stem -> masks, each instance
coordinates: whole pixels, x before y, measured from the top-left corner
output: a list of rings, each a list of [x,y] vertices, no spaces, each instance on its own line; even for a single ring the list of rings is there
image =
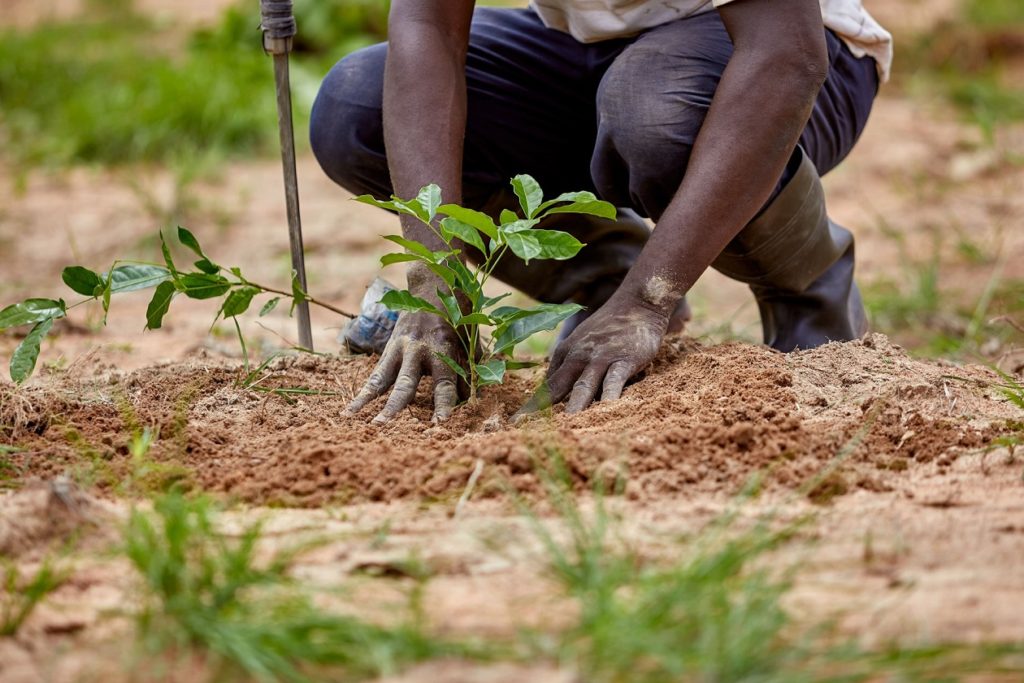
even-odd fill
[[[241,346],[244,360],[244,365],[247,377],[251,376],[251,372],[247,347],[236,315],[232,317]]]
[[[353,318],[357,317],[356,315],[345,311],[325,302],[316,299],[306,293],[306,300],[310,303],[321,307],[348,318]],[[269,293],[273,293],[285,296],[291,298],[295,298],[292,293],[253,282],[246,279],[242,279],[242,284],[254,287]]]

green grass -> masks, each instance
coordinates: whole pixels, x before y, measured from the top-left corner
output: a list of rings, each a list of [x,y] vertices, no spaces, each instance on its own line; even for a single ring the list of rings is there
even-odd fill
[[[187,167],[202,159],[269,153],[276,148],[278,134],[271,59],[262,53],[258,25],[258,4],[248,3],[227,11],[219,24],[181,39],[180,29],[155,23],[131,11],[131,3],[106,0],[87,16],[64,22],[43,24],[29,30],[0,30],[0,139],[5,156],[26,167],[44,164],[157,162]],[[304,0],[296,4],[297,21],[304,27],[299,52],[293,60],[293,84],[300,145],[305,138],[303,129],[316,86],[329,65],[347,51],[380,39],[387,7],[383,0]]]
[[[216,680],[253,679],[262,681],[357,680],[394,673],[407,663],[443,655],[466,654],[466,649],[434,640],[425,633],[417,605],[409,605],[409,615],[392,627],[375,625],[352,616],[326,611],[314,605],[313,597],[289,576],[289,568],[301,548],[278,552],[259,562],[260,525],[249,526],[236,538],[227,538],[217,530],[214,511],[209,502],[172,493],[154,500],[155,516],[136,509],[131,515],[125,535],[125,553],[144,582],[146,599],[138,618],[139,634],[147,654],[147,666],[153,666],[154,656],[171,665],[174,655],[198,654]]]
[[[5,560],[0,566],[0,637],[16,636],[21,627],[39,604],[64,583],[67,577],[66,571],[56,568],[52,561],[47,558],[40,566],[37,571],[27,578],[23,577],[14,562]]]

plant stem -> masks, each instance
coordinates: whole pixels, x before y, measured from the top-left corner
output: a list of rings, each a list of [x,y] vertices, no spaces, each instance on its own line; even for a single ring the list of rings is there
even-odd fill
[[[306,292],[306,300],[310,303],[321,307],[348,318],[354,318],[358,316],[343,310],[325,302],[315,299]],[[292,293],[253,282],[244,278],[242,283],[251,286],[269,293],[279,294],[287,297],[294,298]]]

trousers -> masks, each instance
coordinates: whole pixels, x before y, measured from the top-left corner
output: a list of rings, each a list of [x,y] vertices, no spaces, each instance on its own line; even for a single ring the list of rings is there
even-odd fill
[[[530,9],[478,8],[473,17],[467,56],[467,118],[463,165],[463,203],[492,214],[515,205],[507,184],[512,176],[524,172],[536,178],[548,197],[566,191],[589,190],[625,211],[626,220],[568,227],[589,245],[569,264],[535,261],[526,266],[511,259],[497,277],[542,301],[563,301],[596,282],[621,279],[646,239],[644,222],[627,218],[637,214],[657,222],[682,182],[693,146],[732,52],[732,43],[717,12],[712,11],[663,24],[632,37],[584,44],[565,33],[547,28]],[[382,96],[387,43],[381,43],[352,53],[337,63],[324,79],[311,113],[310,139],[313,152],[327,175],[350,192],[385,197],[392,193],[383,133]],[[865,127],[879,84],[876,63],[869,57],[857,58],[835,34],[825,29],[830,69],[799,142],[822,176],[845,159]],[[736,131],[737,144],[742,144],[745,131]]]

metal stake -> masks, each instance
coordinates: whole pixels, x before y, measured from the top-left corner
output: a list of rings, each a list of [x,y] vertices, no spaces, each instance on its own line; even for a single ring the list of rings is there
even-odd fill
[[[292,264],[295,275],[303,292],[308,292],[305,268],[296,165],[289,69],[289,57],[295,32],[295,25],[291,0],[261,0],[263,43],[265,52],[273,56],[281,151]],[[313,351],[313,344],[308,301],[299,301],[296,306],[299,340],[302,347]]]

